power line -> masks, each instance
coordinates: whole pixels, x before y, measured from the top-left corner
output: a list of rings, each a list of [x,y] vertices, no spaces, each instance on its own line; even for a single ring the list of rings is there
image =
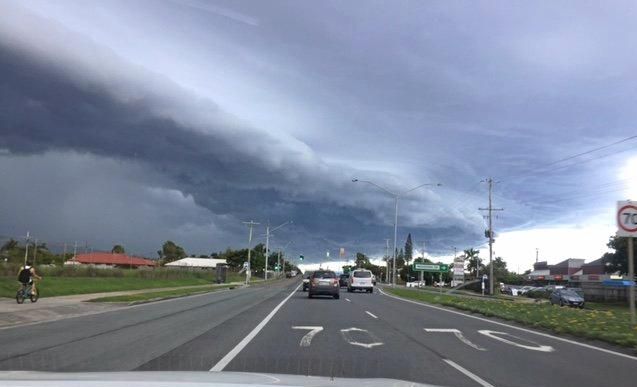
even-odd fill
[[[614,154],[605,155],[565,166],[561,166],[557,168],[548,170],[544,170],[544,168],[548,167],[586,155],[618,145],[632,140],[637,139],[637,135],[633,135],[614,142],[572,155],[547,163],[531,169],[525,173],[523,173],[516,175],[505,176],[504,179],[512,179],[531,175],[540,172],[544,173],[559,169],[581,164],[582,162],[586,162],[609,156]],[[620,152],[626,151],[631,149],[627,149]]]

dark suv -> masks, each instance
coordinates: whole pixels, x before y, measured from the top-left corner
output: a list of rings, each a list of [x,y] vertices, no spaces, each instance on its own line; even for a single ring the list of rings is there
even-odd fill
[[[349,274],[344,273],[339,276],[339,286],[342,287],[347,287],[348,285]]]
[[[311,298],[316,295],[326,295],[331,296],[336,299],[339,299],[339,292],[340,288],[339,283],[339,279],[333,271],[325,270],[316,270],[310,278],[308,292],[308,298]]]

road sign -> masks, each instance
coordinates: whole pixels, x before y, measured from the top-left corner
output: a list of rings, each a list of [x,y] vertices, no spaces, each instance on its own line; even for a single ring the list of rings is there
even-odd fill
[[[345,249],[341,247],[339,251],[339,255],[340,257],[344,257],[345,255]]]
[[[637,202],[625,201],[617,201],[617,212],[616,216],[618,229],[617,234],[618,236],[627,237],[633,237],[637,236]]]
[[[417,271],[434,272],[445,272],[449,271],[449,265],[447,264],[430,264],[414,263],[413,266],[413,270]]]

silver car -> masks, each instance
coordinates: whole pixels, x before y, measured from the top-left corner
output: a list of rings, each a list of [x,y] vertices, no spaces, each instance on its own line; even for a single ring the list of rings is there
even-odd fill
[[[331,296],[335,299],[339,299],[340,295],[339,293],[340,289],[339,278],[333,271],[325,270],[316,270],[309,279],[308,298],[311,298],[316,295],[326,295]]]
[[[584,299],[578,294],[574,291],[569,289],[555,289],[551,294],[549,300],[551,304],[558,304],[561,306],[568,306],[582,308],[584,307]]]

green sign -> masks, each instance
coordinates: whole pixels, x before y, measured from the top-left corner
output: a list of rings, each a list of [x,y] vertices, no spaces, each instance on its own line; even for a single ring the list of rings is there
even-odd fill
[[[449,265],[447,264],[430,264],[414,263],[413,266],[413,270],[417,271],[432,272],[448,272],[449,270]]]

